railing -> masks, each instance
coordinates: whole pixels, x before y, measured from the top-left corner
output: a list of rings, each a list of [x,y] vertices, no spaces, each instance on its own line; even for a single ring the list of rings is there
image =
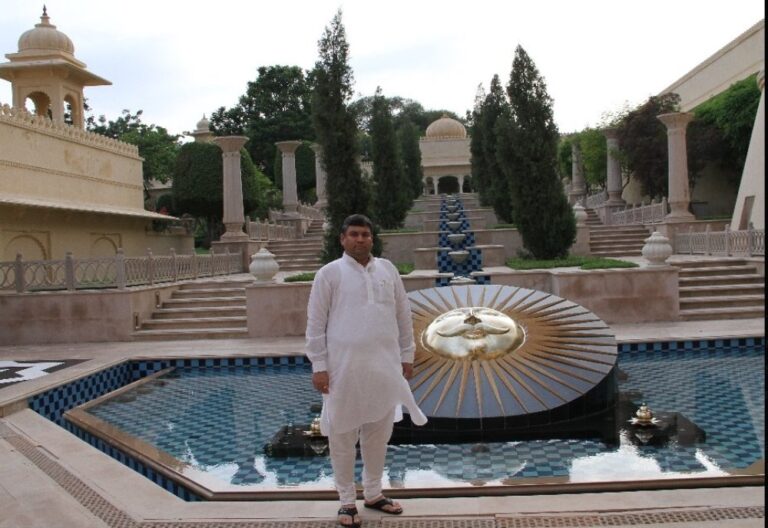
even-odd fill
[[[754,229],[751,222],[747,230],[732,231],[727,224],[724,231],[711,232],[708,224],[705,231],[695,232],[691,229],[688,233],[678,233],[675,237],[675,252],[679,254],[690,254],[723,255],[730,256],[734,255],[743,256],[765,255],[765,229]]]
[[[611,213],[611,219],[609,223],[613,225],[642,224],[649,224],[662,223],[668,212],[668,204],[665,196],[658,204],[654,200],[648,205],[639,205],[626,206],[624,210]]]
[[[599,207],[605,203],[607,199],[607,193],[604,189],[594,194],[587,196],[585,200],[585,207],[591,209],[595,209]]]
[[[191,254],[177,255],[172,248],[169,256],[154,256],[150,250],[145,257],[126,257],[120,248],[115,257],[76,259],[69,251],[63,260],[24,261],[21,254],[17,254],[16,260],[11,262],[0,262],[0,291],[15,291],[19,293],[52,290],[66,290],[114,288],[123,289],[129,286],[151,285],[182,280],[234,274],[243,272],[242,254],[227,252],[204,255]]]
[[[291,240],[297,238],[296,230],[294,226],[271,223],[267,220],[259,221],[258,219],[255,221],[248,221],[246,224],[249,237],[252,240],[268,241],[273,240]]]
[[[324,220],[325,216],[322,210],[311,205],[307,204],[300,203],[298,207],[298,213],[302,216],[315,220]]]

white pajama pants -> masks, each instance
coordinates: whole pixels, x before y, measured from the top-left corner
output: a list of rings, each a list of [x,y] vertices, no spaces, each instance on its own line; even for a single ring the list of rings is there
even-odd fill
[[[357,429],[345,433],[329,435],[329,449],[334,476],[334,482],[342,505],[354,504],[356,500],[356,491],[354,479],[356,454],[356,445],[359,439],[363,466],[362,479],[364,498],[369,501],[379,496],[382,491],[382,478],[386,455],[387,445],[392,433],[395,408],[379,421],[364,424]]]

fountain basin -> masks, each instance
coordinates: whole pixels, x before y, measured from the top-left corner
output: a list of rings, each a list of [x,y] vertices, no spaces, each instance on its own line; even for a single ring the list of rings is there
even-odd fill
[[[459,219],[460,213],[456,212],[450,212],[446,214],[446,217],[451,221],[455,221]]]
[[[456,231],[460,228],[462,223],[457,221],[449,221],[451,222],[447,222],[447,225],[451,231]]]
[[[460,264],[466,261],[469,256],[469,252],[465,250],[457,250],[453,251],[449,251],[448,253],[453,262],[457,264]]]
[[[462,243],[466,238],[466,234],[464,233],[451,233],[446,236],[452,245],[458,245]]]

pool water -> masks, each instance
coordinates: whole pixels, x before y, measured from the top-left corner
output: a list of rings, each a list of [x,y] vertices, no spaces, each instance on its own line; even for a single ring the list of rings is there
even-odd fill
[[[562,482],[594,482],[730,475],[764,459],[764,346],[749,346],[651,350],[619,353],[619,367],[624,374],[618,390],[633,396],[635,403],[646,402],[655,411],[679,412],[706,432],[706,442],[684,447],[673,441],[659,448],[631,439],[632,429],[621,430],[619,445],[607,445],[597,440],[546,440],[473,444],[404,445],[388,447],[385,484],[399,488],[446,487],[515,484],[539,477]],[[289,423],[308,424],[316,414],[310,408],[322,402],[317,392],[312,389],[310,365],[292,365],[207,368],[182,367],[123,396],[111,399],[88,410],[95,416],[189,464],[197,474],[227,490],[332,489],[330,460],[325,456],[278,458],[264,456],[264,446],[281,427]]]

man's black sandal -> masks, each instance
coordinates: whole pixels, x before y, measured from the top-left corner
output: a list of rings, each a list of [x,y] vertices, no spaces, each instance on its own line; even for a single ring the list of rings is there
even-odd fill
[[[399,515],[403,513],[402,507],[396,510],[388,510],[384,508],[387,506],[395,507],[394,503],[391,498],[383,497],[381,499],[372,504],[364,503],[364,506],[367,508],[378,510],[384,513],[394,515]]]
[[[352,520],[351,524],[345,524],[338,520],[338,525],[347,528],[361,528],[361,522],[354,522],[355,516],[358,516],[358,511],[356,507],[341,507],[338,511],[337,516],[341,516],[344,515],[349,516]]]

